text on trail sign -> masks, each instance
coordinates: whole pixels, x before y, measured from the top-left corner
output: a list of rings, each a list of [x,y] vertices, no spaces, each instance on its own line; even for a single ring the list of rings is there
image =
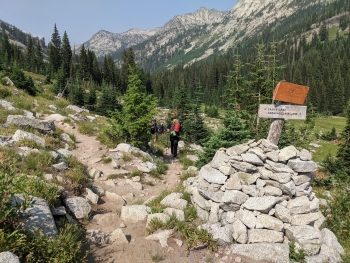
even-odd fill
[[[281,105],[277,106],[273,104],[260,104],[259,110],[259,114],[258,112],[260,118],[267,118],[290,119],[294,119],[305,120],[306,118],[306,114],[307,106],[285,105]]]

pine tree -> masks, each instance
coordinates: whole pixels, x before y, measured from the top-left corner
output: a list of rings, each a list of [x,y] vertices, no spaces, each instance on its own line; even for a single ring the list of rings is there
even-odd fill
[[[116,110],[111,113],[111,126],[109,130],[109,133],[117,137],[124,138],[126,142],[129,142],[133,145],[147,145],[150,135],[149,125],[150,121],[154,116],[156,112],[155,107],[158,101],[151,95],[146,95],[146,90],[141,81],[136,69],[130,66],[129,71],[128,88],[123,98],[122,110],[120,111]]]
[[[62,59],[63,69],[66,75],[69,76],[70,74],[70,69],[72,57],[72,52],[68,37],[68,36],[65,30],[62,40],[62,44],[61,55]]]
[[[34,71],[35,67],[35,52],[32,38],[29,34],[28,36],[28,40],[26,55],[26,69],[29,71]]]
[[[128,48],[128,49],[123,51],[122,55],[122,59],[121,74],[121,83],[122,93],[124,94],[128,86],[129,74],[129,69],[135,67],[135,57],[134,52],[132,48]]]
[[[44,58],[40,41],[37,41],[37,43],[35,51],[35,69],[36,73],[41,73],[41,69],[43,68],[44,62],[43,60]]]
[[[350,175],[350,101],[349,101],[345,112],[347,120],[346,121],[346,125],[344,129],[341,134],[341,143],[339,149],[337,153],[337,157],[341,166],[340,168],[344,169],[346,171],[347,175]]]
[[[54,31],[51,38],[51,42],[49,44],[49,60],[52,72],[55,73],[60,69],[62,59],[61,56],[61,39],[55,23],[54,27]]]
[[[224,128],[219,129],[217,132],[212,135],[208,141],[204,146],[204,152],[200,155],[200,159],[197,164],[198,168],[210,162],[214,156],[217,150],[222,147],[228,148],[235,145],[242,143],[246,141],[250,138],[250,132],[247,123],[241,117],[244,111],[233,110],[228,112],[224,120]]]

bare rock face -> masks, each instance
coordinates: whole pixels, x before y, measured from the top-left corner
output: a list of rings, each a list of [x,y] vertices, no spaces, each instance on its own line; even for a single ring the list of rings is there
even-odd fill
[[[311,182],[313,177],[313,173],[317,168],[317,164],[312,161],[310,153],[306,150],[297,150],[293,145],[279,150],[277,146],[266,140],[261,140],[257,142],[253,141],[226,149],[220,149],[211,162],[201,168],[199,175],[184,182],[185,189],[189,190],[191,198],[201,219],[207,221],[201,226],[208,231],[218,240],[219,244],[225,244],[229,237],[239,243],[231,246],[228,253],[238,255],[247,262],[289,262],[289,248],[286,242],[294,241],[308,255],[308,262],[323,262],[318,260],[329,260],[326,262],[336,262],[344,251],[333,233],[329,229],[319,229],[325,219],[319,208],[320,201],[312,191]]]

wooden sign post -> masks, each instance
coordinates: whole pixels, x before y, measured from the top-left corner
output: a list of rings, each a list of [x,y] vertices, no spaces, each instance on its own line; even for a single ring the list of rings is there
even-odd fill
[[[264,118],[272,118],[273,120],[271,124],[267,140],[277,145],[280,137],[285,119],[306,119],[306,112],[307,108],[306,106],[286,105],[287,102],[297,104],[304,104],[309,88],[310,87],[297,85],[292,83],[281,81],[277,85],[274,91],[273,99],[278,101],[276,105],[272,104],[264,104],[260,105],[259,110],[259,117]]]

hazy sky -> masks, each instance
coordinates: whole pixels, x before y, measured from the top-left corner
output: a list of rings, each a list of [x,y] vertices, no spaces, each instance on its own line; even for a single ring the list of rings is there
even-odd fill
[[[238,0],[54,0],[0,0],[0,19],[28,33],[41,37],[45,37],[46,44],[50,41],[55,22],[61,38],[65,30],[67,32],[71,45],[80,44],[88,40],[101,29],[116,33],[122,33],[132,28],[138,28],[143,30],[152,29],[162,26],[176,15],[182,15],[188,13],[193,13],[201,7],[206,7],[208,10],[213,8],[219,11],[229,11],[235,4]]]

